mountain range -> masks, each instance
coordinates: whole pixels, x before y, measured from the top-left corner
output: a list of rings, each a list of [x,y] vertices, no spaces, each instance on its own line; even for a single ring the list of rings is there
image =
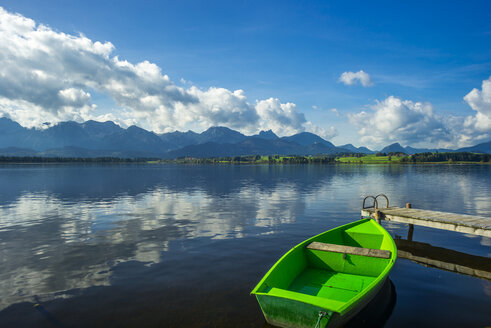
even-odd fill
[[[380,152],[385,153],[389,153],[394,152],[399,153],[412,154],[428,152],[438,152],[442,153],[447,152],[463,152],[484,153],[491,154],[491,141],[487,142],[481,143],[471,147],[467,147],[461,148],[454,150],[455,149],[439,148],[414,148],[409,146],[403,147],[398,143],[394,143],[390,145],[383,148]]]
[[[157,134],[135,126],[131,126],[125,129],[110,121],[105,122],[89,121],[79,123],[71,121],[63,122],[45,129],[29,129],[3,116],[0,120],[0,156],[98,157],[106,156],[115,157],[150,157],[171,159],[181,157],[213,157],[247,155],[293,155],[307,155],[353,153],[361,153],[370,154],[376,152],[364,147],[356,147],[350,144],[337,146],[315,134],[307,132],[302,132],[291,136],[279,137],[271,131],[262,131],[257,135],[248,136],[226,127],[212,127],[200,134],[192,131]],[[397,143],[384,148],[381,152],[402,152],[410,154],[417,152],[435,151],[428,149],[417,149],[409,147],[404,148]],[[464,151],[491,153],[491,142],[457,150]]]

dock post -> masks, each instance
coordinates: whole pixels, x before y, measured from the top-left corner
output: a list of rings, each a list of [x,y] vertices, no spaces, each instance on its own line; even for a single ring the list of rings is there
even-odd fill
[[[381,224],[381,215],[379,210],[377,210],[379,209],[375,210],[375,218],[377,223],[380,224]]]
[[[412,241],[413,238],[414,226],[413,224],[409,224],[408,234],[407,239],[408,241]]]
[[[408,241],[412,241],[413,238],[414,226],[413,224],[409,224],[408,234],[407,239]],[[406,203],[406,208],[412,208],[412,207],[411,203]]]

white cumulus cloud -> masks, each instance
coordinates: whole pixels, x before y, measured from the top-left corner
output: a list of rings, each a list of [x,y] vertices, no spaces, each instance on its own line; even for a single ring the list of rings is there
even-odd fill
[[[491,77],[490,77],[482,82],[482,89],[481,91],[475,88],[468,93],[464,98],[464,99],[469,105],[473,110],[477,111],[476,115],[467,117],[465,124],[466,128],[470,128],[477,131],[489,134],[491,131]]]
[[[368,145],[384,146],[394,142],[400,142],[404,145],[431,147],[457,148],[474,145],[481,142],[485,142],[491,140],[491,77],[482,82],[481,90],[474,88],[463,98],[476,113],[468,116],[442,115],[435,114],[431,104],[406,100],[391,96],[382,101],[378,101],[375,105],[371,106],[371,111],[362,111],[358,113],[348,115],[349,121],[357,128],[362,142]]]
[[[348,115],[349,121],[357,127],[362,142],[371,145],[375,144],[379,146],[384,146],[389,143],[400,142],[405,145],[430,144],[437,144],[443,142],[448,142],[452,136],[440,118],[434,114],[432,106],[428,103],[414,102],[391,96],[383,100],[378,102],[372,107],[370,112],[364,111],[354,114]]]
[[[281,103],[279,99],[275,98],[269,98],[269,99],[258,101],[255,106],[257,112],[263,119],[260,124],[262,130],[272,129],[275,133],[279,130],[281,135],[289,135],[301,130],[303,130],[303,125],[307,122],[303,113],[298,113],[295,103],[287,103],[285,104]]]
[[[307,122],[305,131],[310,132],[316,134],[323,138],[327,140],[329,140],[335,137],[339,134],[337,129],[333,126],[331,126],[327,129],[319,127],[315,125],[310,122]]]
[[[280,135],[295,133],[318,128],[306,119],[293,103],[283,103],[273,98],[250,102],[243,91],[213,87],[203,90],[193,86],[186,88],[176,85],[156,64],[145,61],[134,64],[114,55],[115,47],[111,42],[93,41],[83,35],[72,35],[56,31],[21,15],[9,13],[0,6],[0,116],[6,116],[27,127],[42,127],[44,122],[55,123],[68,120],[83,121],[90,119],[102,120],[111,119],[123,125],[134,124],[158,132],[164,132],[192,127],[206,128],[215,125],[223,125],[247,133],[257,133],[260,129],[271,130]],[[104,114],[94,101],[93,94],[101,94],[113,99],[118,108]]]
[[[370,75],[362,70],[361,70],[357,72],[343,72],[339,78],[339,82],[340,82],[346,85],[354,85],[358,83],[359,83],[364,87],[366,87],[373,86],[373,82],[371,80]]]

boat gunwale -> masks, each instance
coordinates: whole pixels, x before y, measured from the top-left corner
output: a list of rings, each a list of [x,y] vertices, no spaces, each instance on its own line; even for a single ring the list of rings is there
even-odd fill
[[[397,248],[393,239],[387,231],[382,226],[372,219],[368,218],[364,218],[323,232],[299,243],[286,252],[268,271],[250,293],[252,295],[262,295],[274,297],[278,297],[316,306],[324,307],[326,309],[344,315],[357,305],[360,300],[366,295],[371,293],[375,289],[377,285],[383,282],[387,278],[389,273],[392,269],[397,257]],[[329,299],[316,296],[311,296],[316,299],[305,300],[277,295],[272,295],[267,292],[258,292],[257,290],[262,287],[265,281],[276,268],[279,263],[292,252],[297,249],[302,247],[303,248],[313,240],[333,230],[340,229],[347,229],[348,226],[356,226],[360,224],[368,222],[370,220],[380,233],[388,238],[390,245],[391,256],[387,264],[380,274],[365,288],[363,292],[356,294],[353,298],[346,302],[341,306],[337,307],[327,304],[329,303]],[[284,289],[291,293],[304,294]]]

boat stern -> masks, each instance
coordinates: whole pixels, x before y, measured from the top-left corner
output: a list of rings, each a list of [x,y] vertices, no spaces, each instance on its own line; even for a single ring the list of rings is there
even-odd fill
[[[302,328],[325,327],[329,327],[331,319],[336,313],[313,305],[289,299],[276,297],[267,295],[255,295],[260,306],[266,321],[270,324],[276,326],[290,328]]]

